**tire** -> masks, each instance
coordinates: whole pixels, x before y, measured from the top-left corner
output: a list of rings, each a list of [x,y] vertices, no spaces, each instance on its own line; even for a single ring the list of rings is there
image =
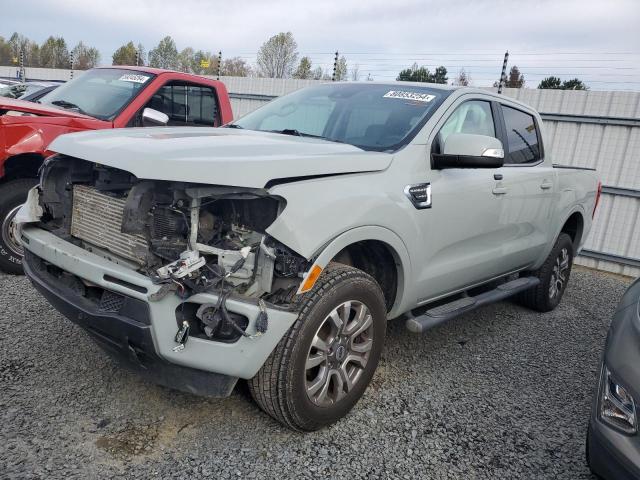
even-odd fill
[[[570,276],[574,255],[573,243],[569,235],[561,232],[556,242],[549,255],[542,266],[536,272],[529,272],[524,275],[537,277],[541,280],[537,287],[522,292],[518,297],[518,302],[524,306],[540,312],[547,312],[555,309],[560,302],[566,289]]]
[[[17,179],[0,185],[0,270],[6,273],[15,274],[23,274],[22,263],[22,248],[16,243],[15,234],[11,221],[18,209],[26,200],[28,192],[37,183],[37,179]]]
[[[255,377],[248,382],[251,395],[263,411],[287,427],[301,431],[313,431],[333,423],[346,415],[361,397],[370,382],[378,363],[382,351],[386,329],[386,310],[384,296],[377,282],[363,271],[345,265],[331,264],[325,270],[313,289],[296,302],[299,313],[298,318],[276,347]]]

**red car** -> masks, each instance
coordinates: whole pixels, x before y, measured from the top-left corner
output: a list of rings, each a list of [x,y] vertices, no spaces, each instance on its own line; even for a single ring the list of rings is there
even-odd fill
[[[22,250],[16,238],[13,218],[19,207],[25,201],[28,190],[37,183],[38,171],[47,154],[47,146],[61,134],[89,130],[163,125],[216,127],[232,121],[232,111],[227,91],[223,83],[194,75],[152,68],[119,66],[92,69],[52,91],[36,103],[0,98],[0,271],[17,274],[22,273]]]

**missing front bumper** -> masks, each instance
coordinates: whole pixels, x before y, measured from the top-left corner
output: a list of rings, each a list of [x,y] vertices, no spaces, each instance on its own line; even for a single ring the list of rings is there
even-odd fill
[[[26,250],[37,257],[80,279],[84,282],[140,301],[148,310],[149,324],[146,335],[147,343],[159,359],[172,365],[233,377],[249,379],[255,375],[297,317],[296,312],[275,308],[268,308],[269,330],[257,338],[242,338],[231,344],[192,337],[183,350],[174,352],[176,328],[176,310],[184,300],[173,293],[157,301],[149,300],[160,288],[147,277],[125,266],[117,264],[65,241],[47,231],[26,225],[22,233]],[[256,331],[256,321],[260,312],[257,302],[247,299],[230,297],[226,303],[228,310],[248,318],[247,332],[253,335]],[[216,294],[200,293],[187,298],[188,302],[203,304],[214,304],[219,300]],[[64,295],[61,301],[68,302]]]

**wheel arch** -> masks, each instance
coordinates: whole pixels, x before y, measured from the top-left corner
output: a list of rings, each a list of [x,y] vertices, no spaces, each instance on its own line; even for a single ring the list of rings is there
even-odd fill
[[[44,156],[38,153],[32,152],[34,153],[22,153],[11,156],[6,159],[2,166],[2,177],[0,182],[4,182],[24,178],[37,178],[39,169],[44,161]]]
[[[317,266],[323,269],[332,261],[348,264],[364,271],[372,276],[378,283],[384,292],[388,313],[388,318],[392,318],[401,314],[411,295],[411,264],[407,248],[400,238],[393,232],[386,228],[378,226],[364,226],[349,230],[336,237],[322,248],[314,257],[313,266]],[[305,275],[301,285],[305,282],[313,267]],[[393,267],[392,273],[385,270]]]
[[[582,211],[577,210],[570,214],[563,224],[558,235],[561,233],[567,233],[571,237],[575,252],[577,252],[582,240],[584,229],[584,217]]]

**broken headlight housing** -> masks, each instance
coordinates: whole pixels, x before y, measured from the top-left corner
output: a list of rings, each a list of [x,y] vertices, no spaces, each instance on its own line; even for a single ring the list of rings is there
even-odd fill
[[[599,416],[604,423],[627,434],[635,434],[637,431],[637,423],[635,407],[635,402],[628,390],[618,383],[612,377],[610,372],[606,366],[603,366],[601,377],[600,388]]]

